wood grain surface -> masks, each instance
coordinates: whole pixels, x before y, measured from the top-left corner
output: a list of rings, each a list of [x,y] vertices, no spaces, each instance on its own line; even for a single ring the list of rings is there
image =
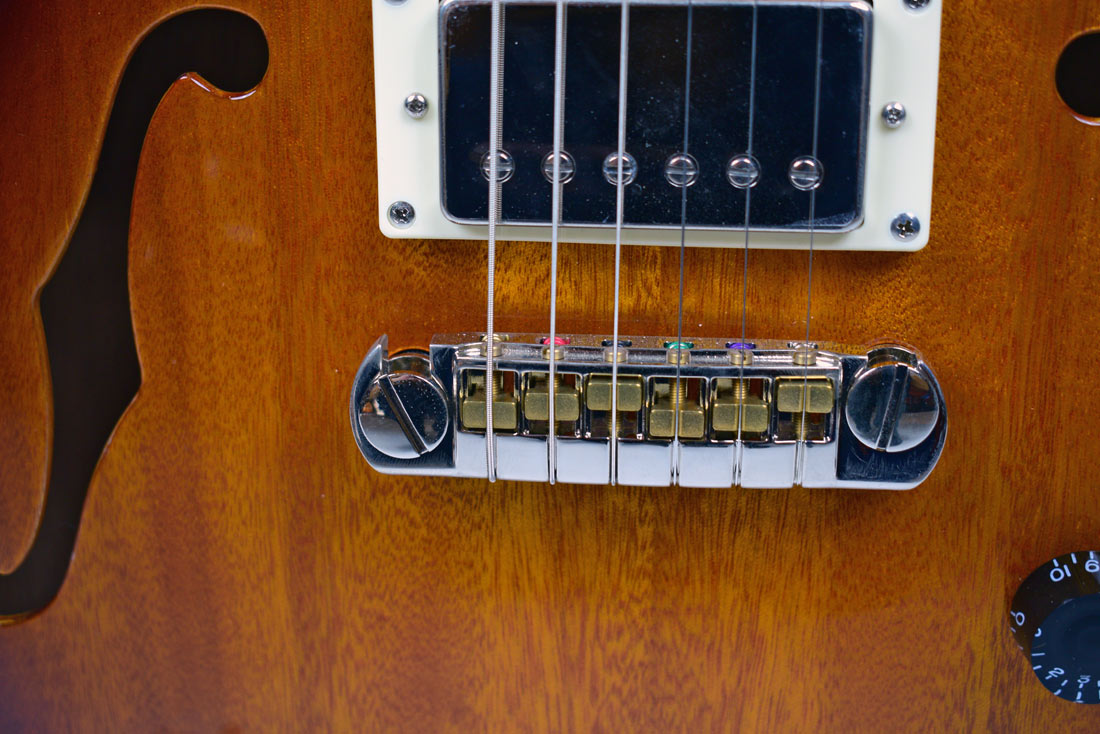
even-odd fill
[[[73,562],[61,594],[45,613],[0,631],[0,731],[425,731],[1096,732],[1100,709],[1058,701],[1038,685],[1007,631],[1007,602],[1024,574],[1055,555],[1100,545],[1094,418],[1100,408],[1096,234],[1100,129],[1076,121],[1053,90],[1053,64],[1068,38],[1100,23],[1100,6],[1083,0],[946,2],[932,242],[912,255],[816,253],[813,335],[853,344],[898,337],[922,349],[938,373],[952,414],[946,452],[927,483],[909,493],[608,488],[385,477],[370,471],[351,440],[346,406],[353,374],[374,338],[386,331],[393,347],[424,345],[433,333],[482,327],[485,243],[389,241],[377,231],[369,1],[232,0],[264,26],[272,53],[268,74],[253,96],[229,100],[185,77],[166,94],[148,132],[134,196],[130,238],[130,295],[144,383],[104,454],[89,492]],[[0,13],[0,569],[14,569],[33,538],[44,495],[52,405],[36,298],[80,212],[120,72],[144,30],[187,4],[178,0],[10,0]],[[748,326],[759,337],[796,338],[804,329],[805,253],[751,253]],[[612,248],[562,245],[558,328],[564,332],[609,332],[611,327]],[[624,252],[623,331],[646,334],[675,331],[677,251],[632,247]],[[728,334],[740,320],[740,253],[688,251],[685,323],[699,335]],[[542,330],[547,322],[549,246],[507,243],[498,249],[498,329]]]

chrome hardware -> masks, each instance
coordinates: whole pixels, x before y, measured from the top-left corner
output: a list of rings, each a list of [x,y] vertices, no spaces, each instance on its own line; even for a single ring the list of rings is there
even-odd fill
[[[574,177],[576,170],[576,164],[575,160],[571,154],[565,151],[561,151],[558,157],[559,161],[559,177],[562,184],[569,183]],[[554,158],[553,151],[546,153],[542,160],[541,167],[543,175],[547,182],[553,182],[554,178]]]
[[[415,119],[421,119],[426,115],[428,108],[428,102],[426,97],[420,93],[412,93],[405,98],[404,102],[404,106],[409,116]]]
[[[694,157],[686,153],[677,153],[668,158],[665,165],[664,174],[667,182],[677,188],[690,187],[697,179],[699,174],[698,163]]]
[[[400,228],[406,228],[412,225],[415,220],[415,210],[411,204],[405,201],[398,201],[391,204],[388,209],[388,219],[393,226]]]
[[[850,429],[857,439],[869,448],[892,453],[908,451],[925,441],[935,428],[939,420],[941,405],[940,395],[926,367],[915,353],[901,347],[883,347],[869,353],[867,364],[854,375],[848,392],[845,416]]]
[[[908,489],[920,483],[937,462],[945,439],[947,423],[942,393],[930,369],[916,353],[896,346],[877,347],[863,357],[830,350],[827,345],[771,342],[742,343],[713,338],[679,342],[650,337],[630,337],[618,349],[618,482],[626,485],[759,488],[788,486]],[[481,333],[435,336],[429,353],[406,352],[387,359],[385,336],[373,345],[355,379],[349,410],[357,444],[373,468],[386,473],[484,478],[487,474],[485,423],[485,346]],[[557,347],[554,431],[548,424],[550,389],[543,335],[502,333],[494,344],[494,423],[498,477],[506,480],[548,481],[548,442],[552,433],[557,447],[557,482],[602,484],[610,482],[611,371],[605,337],[569,335]],[[731,354],[752,356],[734,365]],[[688,359],[669,363],[669,352]]]
[[[921,223],[915,214],[907,212],[898,215],[891,224],[891,232],[896,240],[904,242],[914,239],[920,233],[921,227]]]
[[[756,186],[759,181],[760,173],[760,165],[756,158],[747,154],[743,154],[734,157],[728,162],[726,171],[727,179],[731,185],[738,189],[747,189]]]
[[[511,154],[505,150],[498,151],[497,176],[500,183],[508,182],[512,177],[515,171],[515,161]],[[481,158],[480,163],[480,168],[482,176],[486,181],[490,181],[491,171],[491,160],[490,155],[487,151]]]
[[[619,157],[617,152],[612,152],[607,155],[604,160],[601,169],[605,180],[612,185],[617,185],[619,178]],[[628,152],[624,151],[622,162],[622,169],[623,185],[626,186],[632,183],[635,179],[637,175],[637,164],[635,158]]]
[[[903,0],[905,6],[909,9],[915,11],[921,11],[927,8],[931,4],[931,0]]]
[[[884,106],[881,115],[886,126],[893,129],[900,127],[905,121],[907,114],[906,109],[902,103],[898,102],[891,102]]]
[[[447,430],[449,419],[448,403],[441,386],[433,379],[427,354],[419,352],[404,352],[386,361],[383,369],[372,381],[357,415],[363,438],[378,451],[394,459],[414,459],[437,448]]]
[[[806,191],[816,189],[821,185],[824,173],[822,164],[816,158],[805,156],[796,159],[790,164],[789,177],[791,183],[797,190]]]

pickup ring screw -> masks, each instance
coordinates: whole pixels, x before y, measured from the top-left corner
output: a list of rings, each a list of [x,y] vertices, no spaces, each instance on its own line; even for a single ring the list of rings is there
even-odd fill
[[[913,213],[907,211],[896,216],[891,224],[891,232],[897,241],[907,242],[917,237],[921,230],[921,224],[919,218]]]
[[[901,127],[907,116],[907,111],[903,104],[895,101],[885,105],[882,111],[882,118],[887,127],[894,129]]]
[[[906,7],[914,11],[921,11],[927,8],[931,4],[931,0],[903,0]]]
[[[410,227],[415,220],[415,209],[409,202],[403,201],[396,201],[391,204],[388,209],[388,219],[393,226],[404,229]]]
[[[428,110],[428,100],[424,95],[418,92],[414,92],[406,97],[404,101],[404,106],[409,116],[415,119],[420,119],[424,117]]]

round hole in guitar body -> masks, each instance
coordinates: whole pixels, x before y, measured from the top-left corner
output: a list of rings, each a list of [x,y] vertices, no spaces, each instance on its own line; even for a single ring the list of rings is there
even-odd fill
[[[1055,83],[1059,96],[1080,121],[1093,125],[1100,125],[1100,30],[1093,30],[1077,36],[1068,43],[1058,59],[1055,74]]]

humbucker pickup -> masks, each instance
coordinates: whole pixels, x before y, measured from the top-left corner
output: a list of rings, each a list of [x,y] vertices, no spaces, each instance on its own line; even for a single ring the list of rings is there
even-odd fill
[[[499,334],[493,342],[493,375],[486,376],[487,342],[482,334],[437,335],[430,348],[388,355],[386,336],[374,343],[355,379],[349,410],[356,442],[372,467],[383,473],[487,478],[486,415],[492,410],[497,478],[549,482],[552,467],[555,481],[591,484],[619,483],[640,486],[780,488],[794,486],[908,490],[921,482],[937,463],[946,437],[947,415],[942,392],[930,368],[916,351],[896,345],[879,345],[858,356],[812,344],[698,339],[622,338],[617,345],[600,336],[561,336],[553,347],[555,374],[551,385],[549,339],[535,334]],[[618,434],[612,462],[611,432]],[[556,448],[550,459],[551,436]]]
[[[619,51],[624,5],[616,0],[565,0],[560,153],[555,160],[555,0],[500,0],[500,95],[492,97],[491,0],[406,0],[373,3],[380,226],[389,237],[487,239],[490,109],[498,109],[500,140],[495,159],[500,189],[497,237],[502,240],[549,240],[554,167],[560,165],[560,241],[615,242],[619,172],[618,120],[623,99],[623,242],[674,245],[698,246],[808,249],[811,237],[816,248],[843,250],[914,250],[926,245],[930,219],[941,3],[871,2],[864,0],[695,0],[691,5],[673,0],[630,0],[625,62]],[[692,42],[687,43],[688,16],[692,19]],[[746,229],[751,238],[729,236]]]

